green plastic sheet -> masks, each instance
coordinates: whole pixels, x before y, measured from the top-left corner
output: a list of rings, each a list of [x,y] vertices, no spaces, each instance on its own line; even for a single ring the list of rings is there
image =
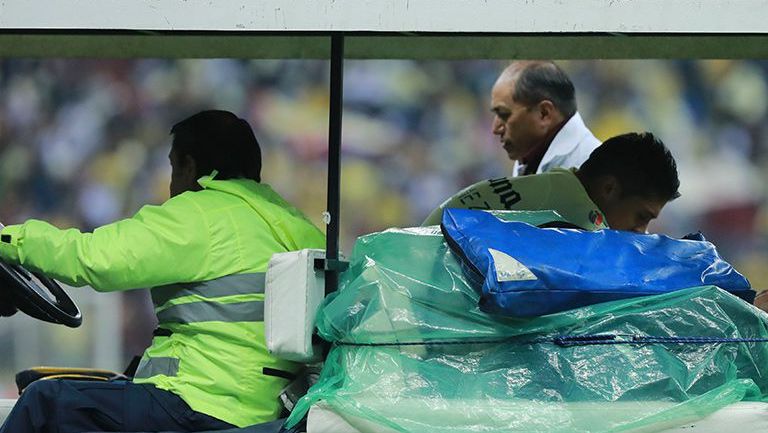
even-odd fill
[[[341,277],[339,290],[327,298],[319,314],[317,326],[320,336],[333,343],[320,378],[291,414],[289,425],[295,424],[317,402],[341,415],[361,431],[428,432],[586,432],[655,431],[698,419],[737,401],[768,401],[768,343],[745,340],[768,338],[768,314],[713,286],[690,288],[667,294],[605,303],[526,320],[495,317],[479,311],[477,283],[469,281],[445,244],[438,227],[390,229],[358,238],[348,269]],[[507,213],[508,218],[538,224],[559,218],[550,212]],[[622,344],[563,344],[557,337],[581,337],[590,340],[607,338]],[[636,337],[656,337],[667,340],[657,343],[634,343]],[[690,343],[680,339],[693,337],[705,340]]]

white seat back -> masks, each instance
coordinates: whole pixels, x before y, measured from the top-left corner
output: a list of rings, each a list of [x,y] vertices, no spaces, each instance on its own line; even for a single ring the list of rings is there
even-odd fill
[[[315,259],[324,259],[325,251],[317,249],[306,249],[298,251],[274,254],[269,262],[266,277],[265,312],[265,328],[267,347],[270,353],[279,358],[305,363],[312,363],[320,361],[321,352],[313,349],[312,338],[317,311],[325,295],[325,280],[323,271],[314,269]]]

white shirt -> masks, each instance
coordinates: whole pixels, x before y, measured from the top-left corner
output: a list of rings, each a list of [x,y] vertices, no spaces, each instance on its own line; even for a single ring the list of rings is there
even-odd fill
[[[586,161],[593,150],[598,147],[601,143],[591,132],[584,123],[582,118],[577,111],[566,123],[557,134],[551,142],[538,167],[536,173],[537,174],[559,167],[564,168],[578,168]],[[520,176],[523,167],[516,160],[513,169],[513,176]]]

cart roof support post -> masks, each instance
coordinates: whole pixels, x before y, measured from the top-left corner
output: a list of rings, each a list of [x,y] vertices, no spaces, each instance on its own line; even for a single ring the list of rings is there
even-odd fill
[[[326,235],[325,284],[326,295],[336,290],[338,283],[338,273],[343,270],[345,263],[339,262],[340,184],[341,141],[342,125],[343,91],[344,33],[331,33],[331,40],[329,132],[327,202],[327,209],[324,218],[327,225]]]

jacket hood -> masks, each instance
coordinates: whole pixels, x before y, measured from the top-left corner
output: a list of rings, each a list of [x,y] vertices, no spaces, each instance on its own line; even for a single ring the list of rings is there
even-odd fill
[[[324,243],[325,235],[299,210],[285,200],[272,189],[270,185],[243,178],[222,180],[215,180],[215,174],[202,177],[197,182],[206,190],[212,190],[219,191],[234,195],[245,201],[255,212],[259,214],[285,245],[288,250],[294,250],[314,239],[317,243]]]

